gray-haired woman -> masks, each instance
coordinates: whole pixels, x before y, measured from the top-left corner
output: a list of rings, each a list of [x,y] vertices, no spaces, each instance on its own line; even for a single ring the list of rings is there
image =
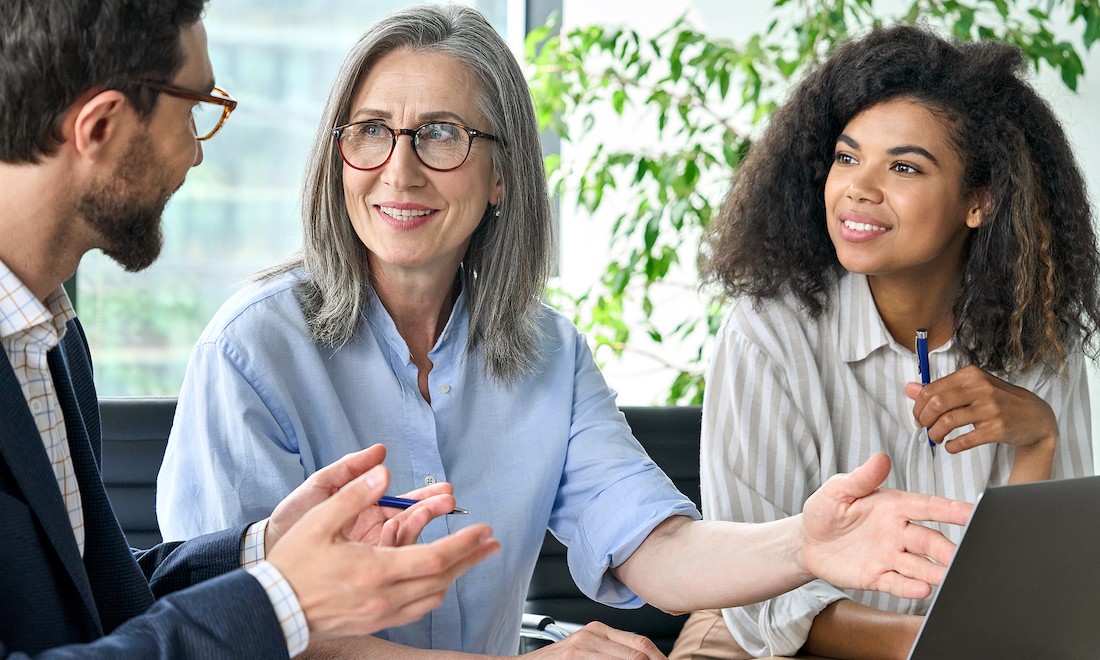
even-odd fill
[[[424,6],[393,14],[370,29],[349,55],[336,81],[306,175],[304,252],[231,298],[207,328],[192,357],[158,487],[158,519],[167,538],[188,537],[235,522],[260,519],[308,474],[361,447],[380,441],[389,448],[388,466],[396,489],[452,489],[469,514],[430,522],[420,537],[427,542],[479,520],[491,522],[503,551],[462,577],[438,610],[414,624],[382,632],[362,645],[388,657],[416,648],[504,654],[516,651],[524,595],[547,527],[568,546],[571,573],[583,592],[602,602],[628,608],[646,602],[679,611],[759,600],[826,573],[833,582],[923,596],[944,571],[917,555],[948,559],[952,548],[941,535],[921,527],[905,534],[919,546],[902,543],[900,532],[912,518],[964,523],[967,507],[886,490],[868,496],[886,477],[885,458],[828,485],[802,515],[770,526],[696,522],[700,514],[637,445],[577,328],[540,302],[553,257],[553,230],[534,112],[522,73],[506,45],[480,14],[469,8]],[[628,648],[661,657],[650,641],[596,624],[541,653],[581,651],[613,656]]]

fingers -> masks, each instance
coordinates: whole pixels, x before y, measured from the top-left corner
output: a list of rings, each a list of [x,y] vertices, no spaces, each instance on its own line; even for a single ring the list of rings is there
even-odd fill
[[[425,575],[435,575],[452,576],[451,581],[470,567],[499,550],[499,542],[492,538],[490,526],[482,524],[476,524],[429,544],[415,545],[399,548],[378,548],[382,551],[388,551],[393,561],[391,574],[395,580],[408,580]]]
[[[536,658],[540,657],[549,658],[557,656],[570,657],[600,657],[621,658],[635,660],[668,660],[647,637],[615,629],[598,622],[591,622],[563,640],[534,652],[529,657]]]
[[[947,571],[947,565],[931,561],[928,557],[907,553],[898,558],[894,572],[901,576],[921,583],[928,587],[941,583]],[[906,597],[922,598],[922,595]]]
[[[472,526],[432,544],[394,548],[375,548],[359,546],[364,555],[359,564],[364,565],[373,560],[385,566],[386,584],[366,585],[360,590],[368,600],[376,600],[375,605],[366,607],[367,611],[390,612],[371,624],[375,629],[400,625],[419,619],[428,611],[441,605],[447,591],[456,580],[471,567],[499,551],[500,545],[493,537],[490,527],[482,524]]]
[[[347,540],[340,531],[342,525],[376,501],[388,484],[388,473],[384,467],[376,466],[307,513],[288,533],[283,542],[268,555],[268,560],[281,571],[297,595],[317,641],[353,634],[369,634],[382,628],[405,624],[419,618],[428,610],[441,604],[448,589],[462,573],[501,548],[487,525],[474,525],[433,544],[391,548]]]
[[[663,659],[667,657],[657,649],[653,642],[644,636],[604,626],[606,629],[607,638],[611,641],[629,650],[637,653],[619,656],[626,658],[637,658],[639,657],[650,658],[654,660]]]
[[[384,466],[376,465],[358,477],[349,482],[326,500],[313,508],[309,515],[302,517],[298,524],[309,524],[312,528],[320,530],[327,535],[339,535],[344,530],[353,526],[363,509],[376,503],[385,491],[389,483],[389,472]]]
[[[501,543],[492,537],[492,529],[486,524],[476,524],[430,544],[424,547],[438,550],[443,555],[444,559],[452,562],[448,570],[452,581],[471,567],[476,564],[499,551]]]
[[[349,454],[337,461],[319,470],[310,476],[306,483],[312,487],[321,488],[329,492],[335,492],[356,478],[383,462],[386,455],[386,448],[380,444],[376,444],[363,450]]]
[[[966,525],[974,506],[969,503],[936,496],[887,489],[880,491],[877,497],[882,501],[880,507],[892,506],[898,517],[910,521],[938,522],[957,525]]]
[[[857,499],[869,495],[882,485],[889,473],[891,465],[889,457],[884,452],[877,452],[868,459],[864,464],[847,474],[839,474],[829,479],[830,483],[835,481],[837,490],[832,494],[851,499]]]
[[[978,400],[973,392],[952,386],[944,379],[928,385],[921,389],[916,397],[913,410],[916,424],[921,427],[928,428],[933,440],[940,441],[951,431],[968,422],[963,422],[960,418],[970,406]]]
[[[931,588],[928,583],[906,577],[897,573],[889,572],[882,575],[876,588],[876,590],[890,593],[903,598],[916,599],[925,598],[931,594]]]
[[[436,482],[438,483],[423,487],[401,494],[400,497],[408,499],[420,500],[424,500],[430,497],[441,494],[453,495],[453,485],[448,482]]]
[[[393,546],[406,545],[416,542],[424,528],[431,521],[441,516],[449,514],[455,507],[454,497],[448,493],[442,493],[424,499],[406,510],[398,510],[384,523],[379,541],[380,545]]]
[[[918,563],[909,566],[910,570],[901,570],[900,565],[897,569],[905,575],[928,581],[936,577],[936,572],[925,572],[928,566],[934,566],[926,557],[933,560],[942,567],[947,566],[954,554],[956,546],[940,532],[916,523],[910,523],[903,533],[904,546],[910,557],[919,559]]]
[[[974,429],[945,443],[948,452],[957,453],[988,443],[1009,443],[1023,448],[1049,438],[1056,438],[1058,430],[1056,418],[1048,403],[1031,391],[1008,383],[978,368],[971,365],[921,388],[918,384],[911,383],[906,386],[906,394],[915,399],[913,410],[917,425],[927,428],[931,439],[940,444],[953,432],[970,426]]]

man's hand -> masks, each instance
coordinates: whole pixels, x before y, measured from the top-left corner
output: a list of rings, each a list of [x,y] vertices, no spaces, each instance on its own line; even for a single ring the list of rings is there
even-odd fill
[[[973,505],[939,497],[879,488],[889,473],[890,461],[884,453],[878,453],[853,472],[833,476],[807,500],[803,510],[803,543],[801,564],[814,577],[821,578],[839,587],[885,591],[904,598],[922,598],[931,594],[931,587],[942,580],[954,551],[954,544],[940,533],[911,521],[932,521],[964,525],[970,517]]]
[[[361,635],[414,621],[442,603],[446,591],[457,577],[481,560],[498,551],[500,547],[487,525],[474,525],[431,544],[402,547],[383,547],[349,538],[347,531],[353,528],[364,510],[374,507],[390,481],[385,467],[376,466],[350,481],[345,487],[301,514],[296,523],[282,534],[267,559],[279,569],[295,591],[310,627],[311,643],[351,635]]]

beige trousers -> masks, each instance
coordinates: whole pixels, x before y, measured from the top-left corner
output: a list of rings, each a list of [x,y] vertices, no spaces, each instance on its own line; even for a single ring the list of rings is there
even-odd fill
[[[669,660],[743,660],[751,657],[734,640],[725,623],[719,609],[694,611],[686,622],[669,656]]]

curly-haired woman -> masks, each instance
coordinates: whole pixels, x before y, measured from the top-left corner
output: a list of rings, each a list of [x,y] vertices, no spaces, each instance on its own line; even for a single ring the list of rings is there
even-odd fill
[[[701,461],[705,517],[765,522],[799,512],[806,497],[832,474],[850,470],[878,450],[895,460],[890,486],[973,501],[987,485],[1086,475],[1093,470],[1084,354],[1098,328],[1098,255],[1084,183],[1065,135],[1051,109],[1022,77],[1024,59],[1017,48],[997,42],[958,44],[916,27],[880,28],[838,50],[798,86],[740,168],[707,240],[707,276],[735,300],[716,342],[705,401]],[[766,603],[722,611],[740,649],[754,655],[806,653],[832,657],[905,657],[930,602],[841,589],[819,580]],[[913,345],[917,329],[927,330],[932,382],[921,388]]]

